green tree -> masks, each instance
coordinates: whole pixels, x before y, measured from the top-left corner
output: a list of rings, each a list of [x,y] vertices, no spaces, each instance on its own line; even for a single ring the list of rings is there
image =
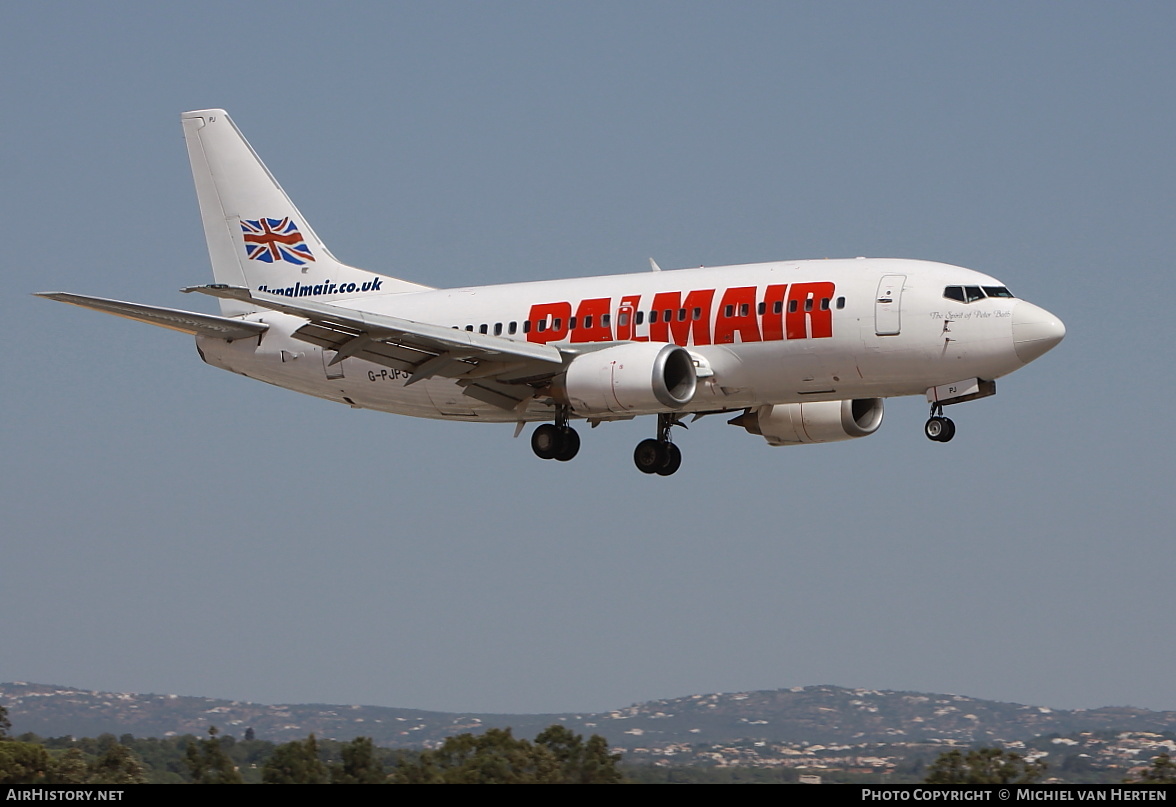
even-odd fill
[[[53,771],[53,762],[48,752],[41,745],[10,740],[0,741],[0,784],[6,785],[15,784],[39,784],[47,781]]]
[[[491,729],[480,735],[468,733],[448,737],[439,749],[422,752],[415,766],[401,765],[397,771],[397,782],[402,783],[429,784],[501,784],[554,783],[558,781],[558,764],[553,754],[545,748],[537,749],[527,740],[514,738],[510,728],[504,729]]]
[[[50,784],[70,784],[75,785],[86,784],[89,780],[89,765],[83,752],[77,748],[70,748],[57,758],[50,776]]]
[[[397,783],[414,784],[511,784],[617,782],[622,778],[616,766],[620,756],[609,756],[605,740],[595,735],[586,743],[563,726],[555,725],[541,733],[534,744],[524,739],[515,739],[510,729],[491,729],[480,735],[466,733],[450,737],[436,750],[422,752],[416,760],[402,759],[393,778]]]
[[[142,763],[126,744],[117,743],[109,746],[106,750],[89,768],[88,783],[101,784],[141,784],[147,781]],[[237,775],[238,783],[241,778]]]
[[[957,750],[943,753],[929,766],[924,782],[930,784],[1029,784],[1039,781],[1044,775],[1046,768],[1045,762],[1029,762],[1019,754],[998,748],[980,748],[969,751],[966,755]]]
[[[207,740],[194,740],[188,744],[186,752],[186,764],[193,783],[200,784],[243,784],[241,775],[222,748],[217,736],[218,731],[215,726],[210,726],[208,732],[210,736]]]
[[[11,723],[9,719],[7,709],[0,703],[0,740],[8,739],[11,728]]]
[[[341,747],[340,754],[343,761],[339,764],[330,766],[331,784],[378,784],[387,782],[387,776],[383,765],[376,756],[372,739],[365,737],[358,737]]]
[[[558,724],[554,724],[536,736],[535,744],[545,748],[554,755],[560,767],[561,782],[573,784],[613,784],[622,782],[622,776],[617,766],[622,758],[620,754],[610,755],[605,739],[598,735],[592,735],[587,743],[583,743],[583,737]]]
[[[278,746],[263,767],[262,782],[268,784],[324,784],[330,781],[327,766],[320,760],[315,736],[312,732],[306,741],[295,741]]]
[[[1145,784],[1176,784],[1176,764],[1172,760],[1169,754],[1163,753],[1153,759],[1151,764],[1134,783]]]

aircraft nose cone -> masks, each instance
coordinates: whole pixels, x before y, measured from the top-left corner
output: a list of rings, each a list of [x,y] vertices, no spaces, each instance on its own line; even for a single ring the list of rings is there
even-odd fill
[[[1058,317],[1039,307],[1025,301],[1019,301],[1013,311],[1012,330],[1014,349],[1019,359],[1024,363],[1028,363],[1044,354],[1061,342],[1066,333],[1065,326]]]

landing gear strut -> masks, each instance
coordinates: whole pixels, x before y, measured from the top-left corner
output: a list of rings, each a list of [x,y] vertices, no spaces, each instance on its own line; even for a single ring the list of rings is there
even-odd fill
[[[925,434],[930,440],[940,442],[948,442],[954,437],[956,429],[954,423],[951,419],[942,416],[943,406],[937,403],[931,406],[930,416],[925,425]]]
[[[677,446],[670,442],[670,431],[678,421],[678,415],[658,414],[658,438],[642,440],[637,446],[634,453],[634,463],[642,473],[669,476],[678,470],[682,462],[682,455]]]
[[[573,459],[579,451],[581,443],[578,433],[568,425],[568,411],[562,407],[557,413],[555,424],[543,424],[536,428],[532,435],[531,444],[533,452],[541,459],[553,459],[564,462]]]

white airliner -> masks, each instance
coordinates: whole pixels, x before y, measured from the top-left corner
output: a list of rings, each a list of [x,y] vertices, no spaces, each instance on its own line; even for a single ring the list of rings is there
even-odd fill
[[[956,429],[942,407],[995,394],[995,380],[1039,357],[1063,340],[1066,328],[1056,316],[1015,296],[996,278],[943,263],[894,259],[807,260],[661,271],[651,259],[651,272],[441,290],[345,265],[334,258],[223,110],[200,110],[181,115],[215,282],[183,290],[219,297],[221,317],[61,292],[42,296],[193,334],[201,357],[212,366],[350,406],[428,418],[514,423],[543,422],[532,433],[531,446],[540,458],[570,461],[581,446],[573,421],[602,422],[656,414],[657,433],[637,446],[633,459],[642,473],[671,475],[683,458],[670,433],[685,417],[718,414],[774,446],[835,441],[866,436],[879,429],[887,396],[926,395],[932,409],[924,433],[934,441],[949,442]]]

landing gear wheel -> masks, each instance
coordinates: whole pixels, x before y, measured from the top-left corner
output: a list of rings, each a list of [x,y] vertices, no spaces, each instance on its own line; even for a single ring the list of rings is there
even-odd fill
[[[675,473],[680,467],[682,463],[682,455],[680,449],[674,444],[670,443],[662,444],[665,455],[665,460],[661,468],[657,469],[656,474],[663,476],[669,476]]]
[[[925,423],[925,434],[929,439],[939,442],[948,442],[955,436],[955,426],[953,421],[948,418],[940,416],[933,416]]]
[[[942,419],[938,417],[931,417],[926,421],[924,431],[927,438],[933,441],[938,441],[943,429]],[[536,435],[539,434],[537,430]],[[534,445],[534,437],[533,442]]]
[[[658,473],[660,469],[665,463],[666,455],[663,449],[664,444],[654,439],[646,439],[639,443],[634,452],[634,463],[641,472],[648,474]]]
[[[940,436],[939,441],[945,443],[950,441],[955,435],[956,429],[954,423],[950,418],[942,418],[944,425],[944,430],[942,435]]]
[[[536,428],[531,437],[531,446],[534,453],[541,459],[552,459],[556,457],[562,442],[560,431],[554,424],[543,424]]]
[[[578,433],[573,429],[569,427],[563,427],[560,431],[559,447],[554,455],[554,459],[558,461],[565,462],[569,461],[575,457],[580,449],[581,443]]]
[[[567,426],[559,426],[551,424],[543,424],[536,428],[532,435],[531,445],[534,452],[540,459],[554,459],[565,462],[575,458],[580,448],[581,442],[579,436],[575,430]]]
[[[682,463],[682,455],[680,449],[674,444],[653,439],[648,439],[640,442],[634,451],[634,461],[637,468],[644,473],[665,476],[671,475],[679,469]]]

